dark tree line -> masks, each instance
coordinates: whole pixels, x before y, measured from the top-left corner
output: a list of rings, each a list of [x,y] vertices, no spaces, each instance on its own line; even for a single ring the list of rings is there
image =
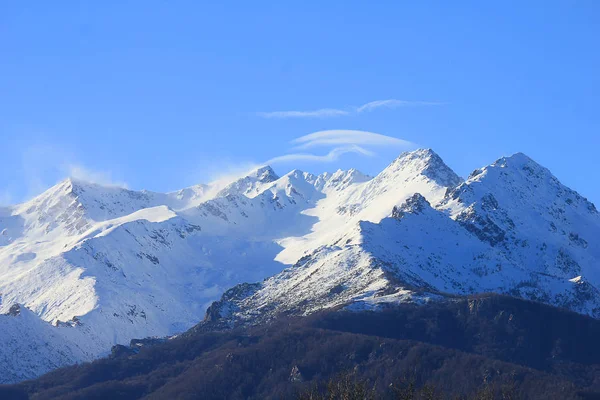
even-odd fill
[[[326,312],[302,318],[281,318],[267,325],[223,331],[196,330],[175,339],[142,347],[138,354],[125,348],[115,351],[113,357],[57,370],[35,380],[11,386],[0,386],[0,399],[20,398],[45,399],[280,399],[351,399],[357,398],[424,399],[456,398],[467,399],[596,399],[600,391],[600,321],[537,303],[501,296],[480,297],[419,306],[402,305],[379,312]],[[351,372],[340,379],[339,374],[344,371]]]

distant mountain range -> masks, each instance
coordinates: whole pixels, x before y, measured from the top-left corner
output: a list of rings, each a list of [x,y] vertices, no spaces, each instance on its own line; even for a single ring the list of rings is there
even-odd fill
[[[431,149],[403,153],[375,178],[353,170],[315,175],[295,170],[279,178],[270,167],[262,167],[232,182],[195,186],[167,194],[110,187],[67,179],[26,203],[0,209],[0,313],[0,383],[26,380],[63,365],[87,361],[109,354],[112,345],[129,343],[130,339],[180,334],[205,319],[195,330],[257,325],[283,315],[307,315],[324,309],[381,310],[402,303],[422,304],[490,291],[533,300],[600,318],[600,215],[592,203],[563,185],[549,171],[521,153],[506,157],[473,172],[466,180],[461,179]]]

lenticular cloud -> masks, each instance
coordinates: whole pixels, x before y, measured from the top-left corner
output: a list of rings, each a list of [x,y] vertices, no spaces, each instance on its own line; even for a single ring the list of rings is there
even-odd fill
[[[353,130],[328,130],[317,132],[303,136],[292,141],[292,143],[297,145],[296,149],[304,149],[322,146],[356,145],[369,146],[378,146],[413,147],[414,144],[405,140],[389,136],[365,131]]]

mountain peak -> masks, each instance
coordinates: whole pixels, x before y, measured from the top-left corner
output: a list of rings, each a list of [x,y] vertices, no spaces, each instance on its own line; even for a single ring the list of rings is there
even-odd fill
[[[521,168],[527,165],[534,167],[546,169],[543,167],[528,156],[522,152],[518,152],[510,156],[502,157],[494,162],[491,166],[508,167],[514,167]]]
[[[337,171],[332,174],[329,174],[326,179],[327,179],[325,186],[330,188],[334,188],[339,191],[344,189],[351,185],[351,184],[364,182],[369,180],[371,178],[366,175],[355,169],[345,170],[338,169]]]
[[[72,193],[77,195],[89,188],[93,187],[97,188],[101,188],[104,186],[99,184],[72,177],[68,177],[59,183],[58,185],[64,192],[68,193]]]
[[[56,201],[56,199],[61,198],[65,196],[71,196],[76,195],[77,188],[82,184],[74,178],[68,177],[57,183],[53,186],[29,200],[19,205],[28,207],[29,205],[39,203],[51,201]]]
[[[532,159],[523,153],[519,152],[510,156],[502,157],[486,167],[474,170],[469,176],[467,181],[480,181],[485,177],[496,176],[500,178],[508,173],[513,176],[521,176],[527,181],[534,180],[530,182],[544,180],[552,181],[555,185],[560,185],[558,181],[549,170]]]
[[[126,186],[122,184],[106,182],[97,182],[71,176],[64,179],[55,186],[61,187],[67,189],[74,189],[81,188],[79,189],[94,188],[100,188],[109,190],[113,189],[118,190],[127,190]],[[143,192],[147,192],[145,189]]]
[[[283,176],[288,176],[293,177],[291,176],[297,177],[301,177],[310,174],[308,174],[301,170],[297,169],[294,169],[292,170]]]
[[[280,178],[270,166],[266,165],[254,169],[244,176],[237,179],[226,186],[217,192],[216,197],[220,197],[232,194],[240,194],[252,197],[256,195],[260,192],[260,189],[266,185],[276,181]]]
[[[443,161],[439,155],[430,148],[422,148],[418,149],[401,153],[397,160],[412,160],[410,161],[423,160],[429,162],[443,163]]]
[[[528,156],[525,154],[521,152],[516,152],[518,153],[515,153],[511,156],[507,157],[510,158],[515,159],[528,160],[532,161],[532,159]]]
[[[440,158],[434,150],[430,148],[421,148],[411,151],[403,153],[405,154],[410,154],[421,157],[425,158],[429,158],[434,157]]]
[[[259,182],[264,183],[268,183],[276,181],[279,177],[271,167],[267,165],[260,167],[253,170],[248,176],[251,177],[256,178]]]
[[[55,190],[59,191],[63,191],[68,193],[72,191],[73,187],[77,185],[77,183],[78,183],[76,179],[71,177],[66,177],[68,178],[65,178],[49,189],[46,191],[51,191]]]
[[[403,153],[386,168],[386,171],[412,171],[416,174],[421,174],[434,181],[442,186],[450,187],[454,187],[461,183],[462,179],[449,167],[445,164],[441,157],[431,149],[425,148]]]

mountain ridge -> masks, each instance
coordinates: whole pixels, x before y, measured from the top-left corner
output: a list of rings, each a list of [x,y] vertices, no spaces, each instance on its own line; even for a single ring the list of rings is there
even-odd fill
[[[521,153],[508,157],[504,157],[460,183],[446,191],[443,199],[432,206],[425,196],[417,193],[391,210],[391,218],[385,218],[379,222],[359,221],[357,230],[346,230],[327,246],[321,247],[292,267],[260,284],[250,295],[223,300],[212,307],[210,320],[218,319],[219,307],[227,309],[228,326],[260,320],[263,309],[268,320],[278,313],[306,314],[312,312],[314,307],[332,307],[345,303],[362,304],[367,307],[391,301],[410,301],[415,293],[417,302],[441,295],[462,295],[488,291],[509,294],[575,310],[599,318],[600,312],[597,263],[600,251],[584,238],[600,233],[600,220],[590,202],[575,192],[563,186],[549,171]],[[533,227],[543,226],[542,220],[561,235],[547,238]],[[546,197],[527,193],[527,187],[544,187]],[[387,168],[395,168],[404,162],[402,156]],[[415,152],[419,159],[430,153],[426,150]],[[351,280],[361,276],[367,280],[360,284]],[[406,224],[412,224],[400,235],[396,233]],[[524,203],[529,208],[532,212],[522,212]],[[489,177],[496,178],[490,184],[484,184]],[[573,231],[575,225],[586,234]],[[457,245],[437,245],[446,241]],[[347,290],[342,282],[352,282]],[[504,210],[499,203],[509,203]],[[421,241],[427,236],[429,246]],[[357,258],[358,253],[369,257]]]
[[[600,233],[600,218],[594,205],[576,192],[562,185],[549,171],[521,153],[502,158],[463,179],[453,172],[431,148],[403,153],[374,178],[353,170],[315,175],[297,170],[279,176],[267,165],[229,182],[196,186],[165,194],[65,180],[29,202],[4,209],[0,217],[0,312],[8,312],[13,303],[21,303],[46,322],[61,326],[67,322],[71,330],[65,342],[89,348],[89,358],[106,354],[112,345],[147,336],[169,336],[187,330],[203,318],[227,326],[261,322],[282,314],[305,315],[325,308],[378,309],[402,302],[424,303],[447,297],[491,291],[540,301],[596,317],[600,316],[600,274],[595,266],[600,258],[600,248],[591,238]],[[12,343],[8,353],[28,344]],[[46,370],[27,371],[34,376]]]

